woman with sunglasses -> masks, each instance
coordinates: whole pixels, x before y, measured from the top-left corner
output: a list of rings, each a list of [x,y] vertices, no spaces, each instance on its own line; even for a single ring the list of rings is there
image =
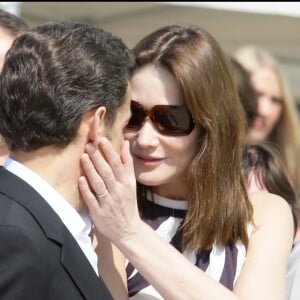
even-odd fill
[[[131,80],[132,97],[131,108],[132,114],[124,134],[130,145],[130,155],[128,142],[124,142],[120,155],[116,153],[107,139],[101,138],[97,147],[87,147],[87,153],[82,155],[82,163],[86,176],[79,179],[79,186],[96,228],[126,256],[129,262],[126,266],[127,286],[130,299],[273,299],[284,299],[286,265],[293,238],[293,220],[291,211],[284,199],[269,193],[260,192],[247,196],[241,164],[241,154],[245,133],[245,119],[225,56],[214,38],[204,30],[195,26],[175,26],[165,27],[153,32],[138,43],[134,49],[137,65]],[[117,280],[124,275],[124,269],[116,267],[118,271],[113,274],[114,266],[118,265],[121,254],[113,245],[108,246],[107,241],[100,240],[100,247],[106,248],[100,252],[100,271],[116,299],[126,299],[120,288],[115,289]],[[111,260],[112,252],[116,256]]]

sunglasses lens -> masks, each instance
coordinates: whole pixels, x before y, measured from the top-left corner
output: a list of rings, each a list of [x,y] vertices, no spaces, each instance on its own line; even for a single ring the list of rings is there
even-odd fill
[[[150,117],[153,124],[160,133],[167,135],[186,135],[190,134],[193,129],[195,125],[191,115],[188,110],[185,106],[178,106],[160,105],[154,106],[148,113],[137,101],[131,101],[131,117],[127,125],[127,129],[134,130],[139,130],[143,125],[145,119],[148,115]]]
[[[185,106],[175,106],[177,107],[159,108],[155,109],[153,115],[156,127],[161,133],[169,135],[188,135],[192,131],[194,127],[194,123],[192,118],[189,112]]]
[[[137,130],[141,128],[143,124],[144,120],[146,116],[145,112],[141,106],[137,103],[133,101],[131,103],[131,117],[127,125],[127,128],[130,129],[135,129]]]

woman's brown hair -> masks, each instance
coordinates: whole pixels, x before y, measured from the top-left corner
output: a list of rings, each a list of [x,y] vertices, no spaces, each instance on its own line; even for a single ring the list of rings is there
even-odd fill
[[[245,144],[242,155],[242,164],[246,179],[249,181],[251,173],[254,174],[257,184],[260,188],[265,189],[270,192],[278,195],[284,198],[290,206],[292,211],[294,222],[295,232],[297,227],[297,223],[300,218],[299,206],[295,189],[291,180],[288,175],[287,170],[283,162],[279,151],[275,145],[268,142],[257,144]]]

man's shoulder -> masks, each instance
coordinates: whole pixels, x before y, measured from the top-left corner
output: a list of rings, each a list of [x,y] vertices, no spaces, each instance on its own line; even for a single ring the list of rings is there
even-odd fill
[[[29,211],[23,206],[15,200],[4,194],[0,193],[0,225],[3,231],[3,227],[9,228],[17,230],[21,232],[27,232],[31,234],[36,231],[39,234],[43,234],[36,220],[30,211]]]
[[[0,191],[0,224],[4,223],[3,222],[3,218],[5,218],[7,216],[8,212],[11,208],[12,203],[12,199],[11,199],[4,194],[3,195]]]

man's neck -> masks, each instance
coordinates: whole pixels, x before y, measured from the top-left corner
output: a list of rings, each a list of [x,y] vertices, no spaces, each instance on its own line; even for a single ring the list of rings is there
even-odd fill
[[[56,190],[79,212],[83,203],[80,196],[78,188],[78,179],[81,174],[80,161],[79,159],[81,152],[72,145],[65,148],[59,148],[51,146],[44,147],[37,150],[28,152],[16,151],[11,152],[10,155],[13,159],[21,163],[36,173],[51,185]]]

